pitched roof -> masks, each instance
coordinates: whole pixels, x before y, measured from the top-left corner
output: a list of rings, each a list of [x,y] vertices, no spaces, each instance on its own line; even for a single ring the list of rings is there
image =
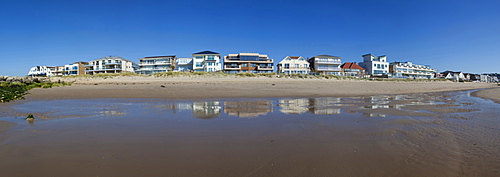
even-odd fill
[[[292,59],[298,59],[300,57],[294,56],[288,56]]]
[[[356,69],[365,70],[365,69],[358,65],[354,62],[347,62],[343,64],[342,63],[341,68],[346,69]]]
[[[194,55],[199,54],[220,54],[212,51],[210,51],[206,50],[208,51],[197,52],[199,53],[194,53]]]

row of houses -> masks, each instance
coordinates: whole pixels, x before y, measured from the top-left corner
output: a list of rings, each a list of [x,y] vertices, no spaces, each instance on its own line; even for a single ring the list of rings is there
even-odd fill
[[[477,82],[481,82],[496,83],[500,82],[500,74],[495,73],[487,74],[480,74],[466,73],[450,71],[445,71],[441,73],[438,73],[437,77],[457,81],[464,81]]]
[[[295,74],[309,74],[332,75],[363,78],[372,77],[380,77],[426,79],[430,79],[438,77],[447,78],[451,77],[441,73],[427,65],[421,65],[410,62],[396,62],[388,63],[386,55],[379,56],[375,56],[371,54],[362,55],[363,61],[358,63],[354,62],[348,62],[342,63],[342,58],[337,56],[325,55],[319,55],[308,58],[301,56],[286,56],[275,66],[274,60],[269,58],[268,55],[256,53],[248,53],[228,54],[222,58],[220,53],[209,51],[203,51],[201,52],[193,53],[191,57],[177,57],[176,55],[160,56],[155,56],[140,58],[138,64],[132,61],[116,56],[105,57],[87,62],[81,61],[61,66],[36,66],[30,69],[28,75],[33,76],[55,76],[78,75],[93,75],[101,73],[112,73],[133,72],[146,75],[171,71],[184,72],[213,72],[238,73],[270,73],[275,72],[286,75]]]

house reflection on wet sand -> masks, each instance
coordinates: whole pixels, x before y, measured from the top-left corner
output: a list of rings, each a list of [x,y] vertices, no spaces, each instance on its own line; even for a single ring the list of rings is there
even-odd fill
[[[231,116],[236,116],[244,118],[251,118],[256,117],[262,115],[267,115],[267,113],[272,112],[273,112],[273,102],[269,100],[259,100],[257,101],[247,101],[231,102],[227,102],[229,101],[224,102],[224,112]]]
[[[339,98],[329,97],[309,98],[266,100],[232,101],[207,101],[175,103],[160,106],[164,109],[173,110],[173,112],[192,111],[193,117],[203,119],[210,119],[219,117],[224,113],[230,116],[234,116],[248,118],[258,117],[273,112],[274,106],[282,113],[287,114],[303,114],[307,113],[319,115],[329,115],[347,113],[361,113],[367,117],[385,117],[388,109],[407,111],[416,108],[409,108],[412,106],[433,105],[437,103],[428,98],[423,95],[392,95],[390,96],[375,96],[359,97]],[[276,101],[276,105],[272,104]]]
[[[186,111],[192,111],[192,113],[193,117],[201,119],[209,119],[216,118],[220,116],[222,107],[221,108],[221,103],[218,101],[200,101],[202,102],[197,102],[185,103],[187,102],[163,105],[160,107],[166,110],[172,110],[173,112],[174,113]]]
[[[287,114],[302,114],[308,112],[315,114],[323,115],[334,114],[340,114],[341,109],[337,108],[331,108],[334,106],[338,106],[341,100],[340,98],[322,97],[324,98],[311,98],[307,99],[303,98],[299,99],[286,99],[278,100],[279,105],[280,109],[280,112]]]
[[[204,102],[194,102],[192,106],[193,114],[194,117],[202,119],[208,119],[215,118],[220,116],[221,110],[220,102],[218,101],[208,101]]]

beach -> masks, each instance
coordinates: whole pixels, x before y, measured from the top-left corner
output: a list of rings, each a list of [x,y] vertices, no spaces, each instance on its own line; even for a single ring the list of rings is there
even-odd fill
[[[97,78],[56,78],[52,81],[71,82],[71,86],[31,90],[26,99],[0,104],[0,171],[7,176],[494,176],[499,173],[498,168],[500,151],[498,137],[500,121],[491,118],[497,115],[500,105],[489,101],[497,99],[499,89],[496,84],[481,83],[377,81],[353,80],[276,78],[262,77],[172,77],[162,78],[133,76],[129,77]],[[33,114],[36,120],[31,123],[24,120],[27,114]]]
[[[480,97],[485,99],[489,99],[499,104],[500,104],[500,88],[495,88],[491,89],[488,89],[482,90],[475,92],[472,93],[473,96]]]
[[[72,82],[74,85],[47,89],[33,89],[25,98],[48,99],[76,99],[99,98],[149,98],[182,99],[224,98],[253,97],[335,97],[381,95],[436,92],[466,90],[498,87],[494,84],[486,83],[459,83],[446,81],[434,82],[424,82],[380,81],[321,79],[304,79],[282,78],[254,77],[205,77],[201,76],[183,77],[172,77],[162,78],[134,76],[130,77],[96,78],[54,78],[53,81],[59,81]],[[489,92],[480,96],[489,97]]]

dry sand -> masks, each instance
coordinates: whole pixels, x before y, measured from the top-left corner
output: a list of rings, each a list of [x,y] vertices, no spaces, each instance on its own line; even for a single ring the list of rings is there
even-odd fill
[[[245,97],[319,97],[330,96],[335,97],[356,96],[379,95],[435,92],[463,90],[497,87],[495,84],[479,83],[430,82],[361,81],[357,80],[310,79],[275,78],[261,77],[219,77],[219,78],[200,76],[165,78],[143,77],[133,76],[131,77],[97,78],[61,78],[68,82],[74,82],[73,86],[67,86],[48,89],[36,89],[30,90],[31,94],[26,96],[27,98],[44,99],[74,99],[97,98],[149,98],[182,99],[224,98]],[[490,98],[487,94],[482,96]]]

